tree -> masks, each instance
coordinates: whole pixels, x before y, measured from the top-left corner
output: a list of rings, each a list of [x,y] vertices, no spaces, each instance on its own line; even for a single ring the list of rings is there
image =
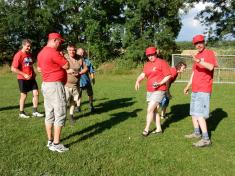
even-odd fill
[[[33,53],[36,54],[46,42],[48,33],[53,32],[60,32],[65,38],[67,42],[71,42],[76,44],[80,47],[84,47],[88,52],[89,56],[92,57],[96,64],[101,63],[113,58],[119,57],[132,60],[136,62],[144,60],[144,49],[150,45],[156,45],[162,52],[165,57],[169,56],[176,48],[175,40],[181,28],[181,23],[179,13],[179,9],[184,7],[184,1],[182,0],[126,0],[36,0],[0,0],[0,21],[2,25],[0,27],[0,52],[7,51],[6,56],[11,57],[16,52],[19,47],[20,43],[23,38],[29,38],[33,40]]]
[[[171,1],[169,0],[162,1],[160,0],[138,0],[134,1],[125,1],[125,7],[124,14],[126,18],[126,22],[124,26],[125,30],[125,34],[123,40],[123,45],[127,50],[127,57],[133,58],[136,61],[143,60],[143,52],[146,47],[152,45],[157,45],[157,47],[163,51],[163,55],[166,57],[176,49],[175,40],[181,28],[181,24],[179,14],[179,9],[184,7],[184,1],[178,0]]]
[[[0,3],[0,19],[1,25],[0,29],[1,33],[0,37],[1,53],[5,53],[5,57],[11,58],[15,52],[19,49],[22,39],[27,38],[31,39],[33,42],[33,54],[37,55],[36,54],[45,43],[46,42],[48,33],[56,31],[63,33],[63,24],[64,14],[63,7],[61,4],[62,0],[52,0],[48,1],[36,0],[10,0],[6,1],[2,0]]]
[[[198,14],[198,18],[205,26],[209,26],[206,31],[210,34],[210,39],[215,39],[231,37],[235,38],[235,1],[233,0],[225,0],[221,1],[211,0],[203,0],[203,2],[206,2],[210,4],[205,8],[205,9]],[[211,35],[212,32],[215,35]]]

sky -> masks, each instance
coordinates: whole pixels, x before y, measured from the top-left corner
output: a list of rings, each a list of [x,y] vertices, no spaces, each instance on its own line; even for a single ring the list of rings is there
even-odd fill
[[[197,34],[203,34],[204,30],[205,30],[205,26],[202,25],[198,20],[194,19],[196,17],[197,13],[204,9],[206,5],[202,3],[199,3],[195,5],[195,7],[190,10],[189,11],[187,14],[182,15],[182,25],[181,30],[178,36],[177,41],[191,41],[193,36]]]

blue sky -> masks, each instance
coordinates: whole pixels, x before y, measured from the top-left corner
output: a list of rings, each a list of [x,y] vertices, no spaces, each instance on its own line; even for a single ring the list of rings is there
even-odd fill
[[[177,39],[177,41],[191,41],[193,36],[197,34],[203,34],[205,28],[199,21],[194,19],[196,17],[197,13],[204,9],[205,8],[205,4],[201,3],[197,3],[194,8],[190,9],[188,13],[183,15],[182,16],[182,27]]]

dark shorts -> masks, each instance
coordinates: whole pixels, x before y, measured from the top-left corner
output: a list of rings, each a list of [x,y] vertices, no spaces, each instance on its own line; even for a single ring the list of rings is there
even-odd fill
[[[165,95],[162,100],[159,104],[160,104],[160,107],[167,107],[169,104],[169,98]]]
[[[36,81],[35,79],[29,80],[24,80],[18,79],[18,83],[19,87],[21,93],[26,93],[33,90],[38,90],[38,86]]]
[[[84,87],[80,87],[80,91],[79,94],[81,97],[82,91],[86,90],[88,96],[93,96],[93,90],[91,84],[89,84]]]

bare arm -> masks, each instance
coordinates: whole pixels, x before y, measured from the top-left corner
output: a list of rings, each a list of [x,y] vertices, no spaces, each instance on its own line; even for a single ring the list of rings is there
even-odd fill
[[[145,73],[141,73],[137,78],[135,85],[135,90],[139,90],[140,84],[140,83],[145,77]]]
[[[88,67],[87,66],[84,62],[83,60],[79,61],[82,62],[79,64],[81,64],[83,68],[79,73],[80,75],[86,73],[88,71]]]
[[[194,61],[198,63],[207,69],[211,71],[214,69],[214,65],[204,61],[200,59],[198,59],[194,56],[196,55],[192,55]]]
[[[66,70],[70,68],[68,61],[64,66],[61,67]]]
[[[194,73],[193,71],[190,78],[190,79],[187,85],[184,89],[184,94],[188,94],[190,86],[191,86]]]
[[[38,65],[37,67],[37,71],[40,73],[41,73],[41,69]]]
[[[171,75],[169,75],[165,77],[157,84],[162,85],[168,82],[168,81],[171,77]]]
[[[11,71],[17,74],[18,74],[22,75],[25,79],[29,80],[31,76],[19,70],[19,69],[12,66],[11,67]]]

